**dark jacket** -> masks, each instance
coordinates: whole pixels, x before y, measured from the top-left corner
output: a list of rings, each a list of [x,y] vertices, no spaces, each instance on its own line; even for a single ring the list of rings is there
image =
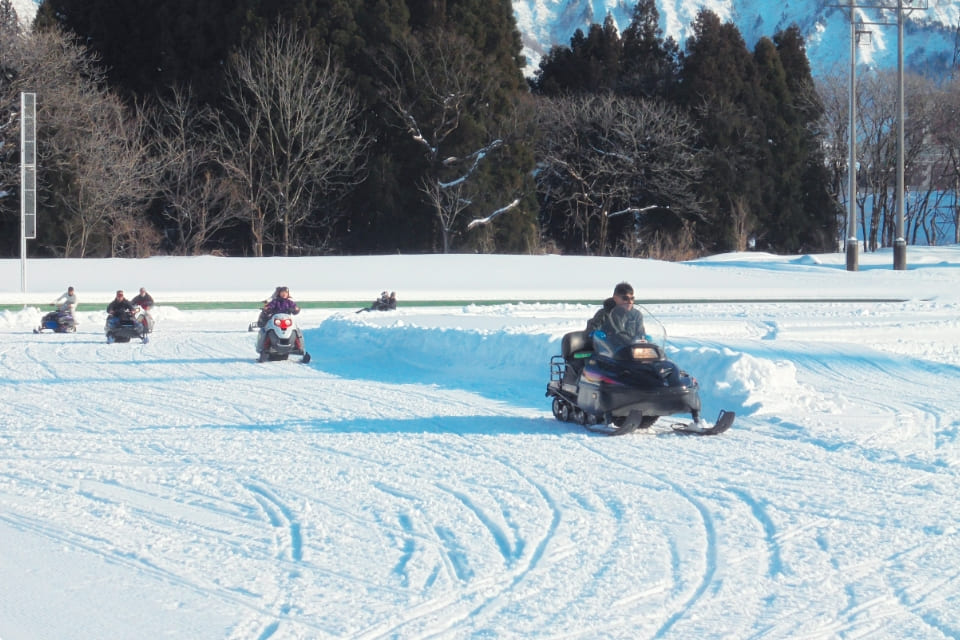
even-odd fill
[[[147,309],[154,305],[154,300],[148,292],[143,294],[139,294],[132,299],[131,302],[134,305]]]
[[[601,329],[605,333],[608,343],[617,348],[633,343],[636,339],[643,339],[645,334],[642,313],[634,307],[628,310],[618,307],[609,312]]]
[[[125,299],[119,300],[115,299],[108,305],[107,310],[109,316],[121,318],[126,315],[133,315],[133,306],[130,301],[124,298]]]
[[[588,321],[585,331],[589,336],[595,331],[601,329],[607,321],[608,314],[616,307],[616,301],[611,297],[605,300],[601,309],[597,311],[595,315]]]

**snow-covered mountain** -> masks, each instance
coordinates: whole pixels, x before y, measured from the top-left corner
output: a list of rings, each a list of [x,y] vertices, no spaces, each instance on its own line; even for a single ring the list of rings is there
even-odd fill
[[[760,37],[774,35],[777,31],[796,23],[806,38],[808,53],[815,76],[849,66],[850,34],[849,10],[838,7],[846,0],[657,0],[663,32],[683,45],[690,34],[691,25],[700,9],[706,6],[725,21],[732,21],[737,25],[750,49]],[[592,23],[602,23],[609,12],[621,29],[628,26],[635,0],[513,0],[518,27],[521,33],[528,62],[527,73],[532,76],[542,56],[553,45],[567,45],[576,29],[587,30]],[[905,11],[904,56],[908,68],[922,69],[931,74],[945,75],[954,64],[955,53],[960,43],[960,3],[956,0],[902,0]],[[856,15],[872,32],[868,42],[858,48],[859,62],[882,68],[895,68],[897,45],[895,13],[861,8]],[[13,5],[22,19],[31,20],[36,11],[38,0],[13,0]],[[853,0],[862,4],[879,4],[874,0]],[[882,0],[895,7],[898,0]]]
[[[701,8],[708,8],[725,21],[732,21],[737,25],[750,49],[762,36],[770,36],[794,23],[798,25],[806,39],[809,58],[815,75],[829,72],[836,66],[848,66],[850,55],[850,22],[848,9],[837,7],[846,0],[657,0],[663,31],[683,46],[690,33],[692,23]],[[591,23],[602,24],[607,14],[611,14],[621,29],[628,26],[635,2],[629,0],[514,0],[513,4],[531,70],[536,68],[542,55],[554,44],[566,45],[577,27],[586,31]],[[953,64],[960,23],[960,3],[955,0],[903,0],[905,18],[904,55],[907,68],[919,68],[943,75]],[[862,9],[857,11],[857,18],[865,23],[891,22],[890,26],[874,24],[867,27],[872,32],[869,44],[860,44],[857,61],[881,68],[896,68],[897,36],[896,13]],[[879,4],[875,1],[854,0],[860,4]],[[898,0],[884,0],[894,8]]]

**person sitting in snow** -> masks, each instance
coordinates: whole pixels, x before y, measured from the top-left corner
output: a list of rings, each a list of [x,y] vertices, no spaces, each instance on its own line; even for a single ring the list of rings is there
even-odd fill
[[[358,310],[356,313],[367,311],[379,311],[384,310],[389,301],[388,291],[382,291],[379,297],[373,301],[370,306]]]
[[[265,306],[263,312],[267,318],[278,313],[286,313],[294,315],[298,314],[300,310],[299,306],[291,299],[288,287],[285,286],[277,288],[276,297],[272,298]]]
[[[368,307],[358,310],[357,313],[368,311],[380,311],[395,310],[397,305],[396,294],[395,292],[388,293],[385,289],[376,300]]]
[[[381,292],[379,297],[371,306],[371,310],[385,310],[389,304],[389,297],[388,292],[385,290]]]

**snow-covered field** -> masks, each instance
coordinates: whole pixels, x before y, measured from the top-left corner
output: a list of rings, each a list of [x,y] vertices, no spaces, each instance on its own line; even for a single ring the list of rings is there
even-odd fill
[[[444,256],[267,260],[158,258],[142,261],[29,261],[25,294],[21,295],[19,261],[0,261],[0,304],[29,304],[0,314],[0,639],[132,638],[959,638],[960,630],[960,247],[909,248],[907,271],[893,271],[890,252],[861,255],[861,271],[845,272],[843,255],[783,257],[740,253],[684,264],[600,258]],[[700,379],[706,418],[728,408],[739,414],[733,430],[706,438],[652,433],[611,439],[553,420],[545,393],[549,360],[565,331],[578,329],[622,278],[634,283],[650,324],[665,326],[671,356]],[[371,300],[384,288],[398,291],[398,312],[354,314],[352,309],[305,309],[299,317],[313,361],[258,364],[247,325],[256,315],[254,301],[286,283],[298,300]],[[159,300],[157,329],[148,344],[105,344],[102,311],[82,311],[77,334],[32,334],[43,310],[71,283],[83,302],[106,305],[117,286],[133,294],[142,284]],[[246,309],[187,311],[169,301],[250,300]],[[412,306],[405,300],[451,300],[447,306]],[[525,303],[489,305],[471,302],[507,299]]]

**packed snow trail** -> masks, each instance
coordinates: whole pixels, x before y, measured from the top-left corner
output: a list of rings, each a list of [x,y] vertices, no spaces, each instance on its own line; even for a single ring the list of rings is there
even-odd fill
[[[944,380],[957,380],[956,309],[917,304],[888,315],[883,307],[731,305],[657,308],[671,332],[669,356],[700,378],[706,416],[726,407],[738,411],[735,428],[715,438],[601,437],[553,419],[545,393],[549,362],[564,331],[580,328],[589,307],[560,305],[408,309],[381,315],[304,311],[300,318],[313,362],[256,363],[249,313],[158,310],[160,320],[149,344],[105,344],[98,313],[83,317],[77,334],[32,335],[33,314],[13,314],[0,334],[0,541],[0,638],[185,636],[239,638],[465,638],[489,635],[596,638],[788,637],[957,637],[960,633],[959,509],[956,505],[960,404]],[[897,322],[897,341],[871,342]],[[922,332],[937,324],[944,339],[934,342]]]

